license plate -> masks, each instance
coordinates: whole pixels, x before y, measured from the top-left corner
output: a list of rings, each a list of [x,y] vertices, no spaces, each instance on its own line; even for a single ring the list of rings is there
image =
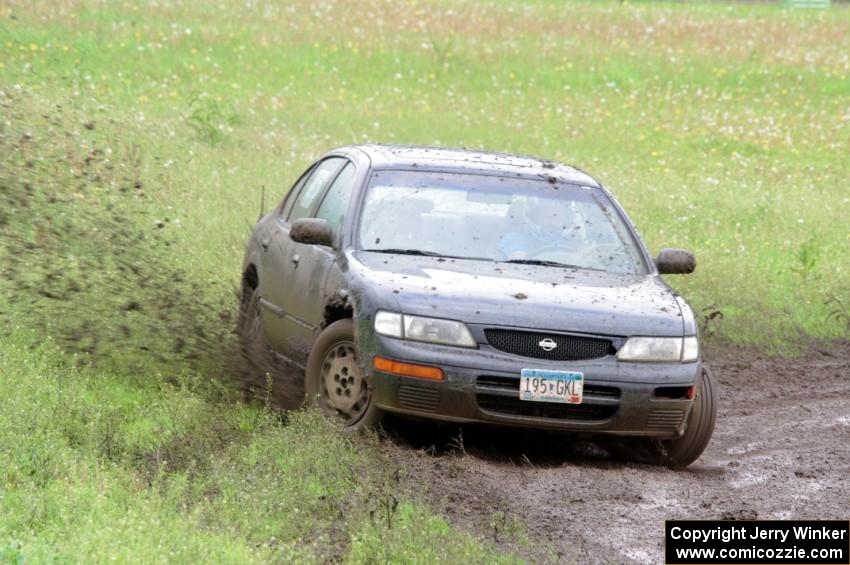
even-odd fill
[[[529,401],[580,404],[582,400],[583,388],[583,373],[574,372],[532,369],[522,369],[521,374],[519,396],[521,400]]]

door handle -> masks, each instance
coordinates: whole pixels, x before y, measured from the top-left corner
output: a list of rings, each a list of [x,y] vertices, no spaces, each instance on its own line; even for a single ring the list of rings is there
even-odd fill
[[[292,263],[297,266],[301,258],[299,254],[295,253],[291,258]]]

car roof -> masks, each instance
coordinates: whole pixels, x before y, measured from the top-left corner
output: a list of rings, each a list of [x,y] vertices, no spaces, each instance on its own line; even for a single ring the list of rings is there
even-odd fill
[[[369,157],[373,169],[410,169],[449,172],[507,175],[511,176],[538,179],[550,179],[584,186],[597,187],[602,186],[593,177],[577,168],[553,161],[528,156],[468,149],[459,149],[431,146],[362,144],[344,147],[336,151],[359,150]]]

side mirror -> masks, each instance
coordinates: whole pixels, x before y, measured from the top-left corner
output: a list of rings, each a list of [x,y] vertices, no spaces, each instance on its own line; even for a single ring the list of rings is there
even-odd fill
[[[317,245],[332,246],[334,237],[333,231],[326,219],[310,218],[301,218],[292,223],[289,234],[290,239],[298,243]]]
[[[696,265],[696,260],[694,255],[688,251],[680,249],[664,248],[659,253],[655,261],[658,271],[662,274],[688,274],[694,272]]]

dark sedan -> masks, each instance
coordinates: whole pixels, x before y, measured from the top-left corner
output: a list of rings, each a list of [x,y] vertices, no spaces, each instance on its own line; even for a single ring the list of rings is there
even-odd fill
[[[695,261],[689,252],[665,248],[653,259],[622,208],[598,181],[578,169],[551,161],[495,153],[423,147],[362,145],[335,149],[316,162],[298,180],[280,204],[257,223],[248,246],[243,269],[243,305],[239,328],[244,350],[255,356],[271,356],[303,375],[307,400],[353,429],[377,425],[385,412],[458,422],[471,422],[651,438],[670,466],[686,466],[699,457],[713,433],[716,410],[715,394],[708,371],[702,364],[694,313],[659,275],[693,272]]]

